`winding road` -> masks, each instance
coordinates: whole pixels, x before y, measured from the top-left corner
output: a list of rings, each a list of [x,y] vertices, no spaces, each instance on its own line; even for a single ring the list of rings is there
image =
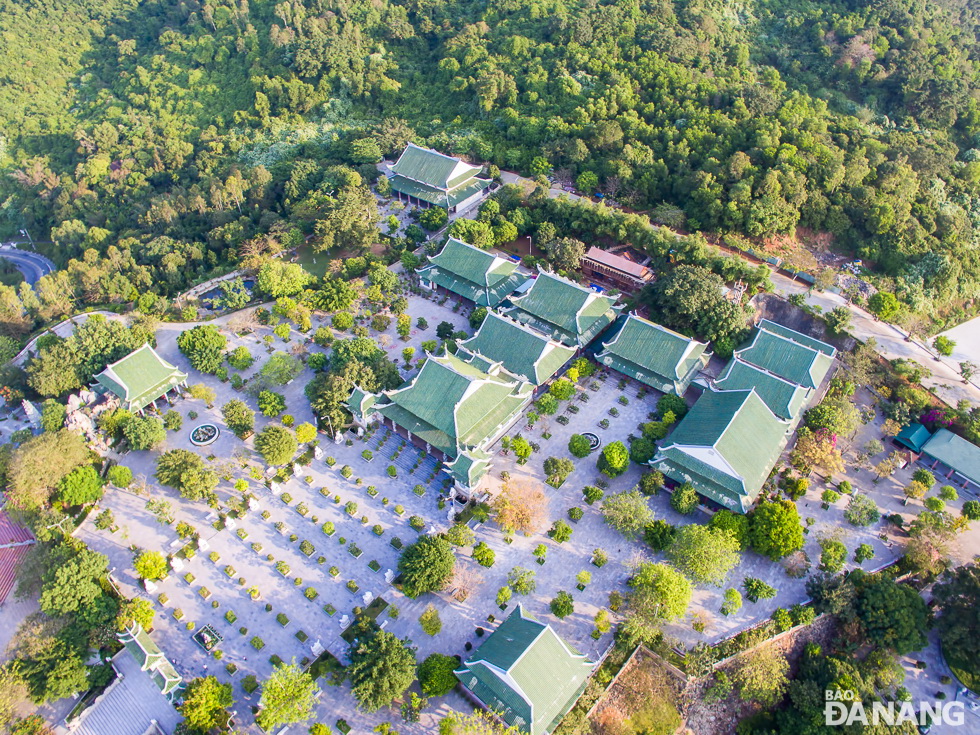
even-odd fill
[[[33,286],[43,276],[55,271],[55,266],[48,258],[36,253],[17,249],[13,243],[5,243],[0,246],[0,257],[9,261],[23,274],[27,283]]]

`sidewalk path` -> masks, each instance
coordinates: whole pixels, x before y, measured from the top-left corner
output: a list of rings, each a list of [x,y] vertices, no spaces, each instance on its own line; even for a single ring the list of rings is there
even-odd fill
[[[906,358],[917,362],[932,371],[933,375],[921,381],[926,388],[935,387],[936,395],[954,407],[964,399],[975,405],[980,403],[980,388],[976,383],[977,378],[965,384],[958,370],[958,361],[952,358],[940,358],[931,348],[919,341],[907,341],[907,333],[895,326],[882,321],[876,321],[872,315],[859,307],[848,303],[843,296],[830,292],[810,292],[807,284],[774,272],[771,278],[779,294],[786,295],[797,293],[807,293],[806,303],[811,306],[819,306],[824,313],[840,306],[848,307],[852,315],[852,323],[849,332],[862,342],[873,336],[877,343],[877,351],[887,359]]]

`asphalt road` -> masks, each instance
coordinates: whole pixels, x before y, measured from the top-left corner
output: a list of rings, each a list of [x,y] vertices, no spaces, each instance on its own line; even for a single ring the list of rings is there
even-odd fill
[[[43,276],[56,270],[54,264],[48,259],[36,253],[17,249],[12,244],[6,243],[0,246],[0,257],[5,259],[14,264],[17,269],[23,274],[28,284],[33,285]]]

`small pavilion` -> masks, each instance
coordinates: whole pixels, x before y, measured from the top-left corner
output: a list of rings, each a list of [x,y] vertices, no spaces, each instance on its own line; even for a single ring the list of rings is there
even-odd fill
[[[149,344],[145,344],[116,362],[109,365],[95,377],[94,387],[99,391],[112,393],[119,398],[122,406],[128,410],[141,413],[145,407],[164,397],[170,404],[169,393],[186,386],[188,375],[164,359]]]

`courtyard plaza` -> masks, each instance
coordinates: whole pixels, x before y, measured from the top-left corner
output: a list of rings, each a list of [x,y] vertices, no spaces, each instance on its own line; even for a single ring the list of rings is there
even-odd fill
[[[204,382],[219,393],[213,409],[193,400],[180,401],[175,408],[185,415],[184,428],[168,434],[167,445],[154,452],[132,452],[118,459],[147,484],[146,496],[117,490],[107,493],[100,506],[113,509],[119,528],[115,533],[97,531],[90,519],[79,532],[83,541],[109,556],[114,578],[126,594],[147,596],[156,607],[155,637],[186,679],[210,673],[236,684],[236,699],[245,697],[239,682],[250,673],[262,681],[271,671],[273,654],[284,660],[311,658],[316,641],[343,661],[347,645],[340,637],[344,615],[350,621],[368,592],[398,608],[397,618],[385,610],[377,621],[395,635],[412,640],[419,662],[432,651],[465,656],[483,640],[476,628],[489,632],[504,615],[494,600],[512,568],[519,565],[536,572],[536,589],[528,596],[514,595],[535,617],[554,624],[559,635],[595,661],[611,644],[611,632],[593,639],[593,615],[608,604],[610,591],[625,592],[631,566],[641,559],[660,559],[641,540],[629,541],[603,522],[599,507],[585,504],[581,488],[607,481],[606,495],[633,488],[643,469],[635,465],[616,479],[604,478],[595,467],[596,454],[575,461],[575,470],[557,490],[545,484],[541,465],[546,456],[567,457],[570,434],[592,431],[605,443],[627,439],[655,409],[658,394],[611,371],[580,381],[577,397],[559,406],[568,423],[546,416],[529,429],[524,418],[513,429],[541,446],[523,466],[497,446],[493,469],[482,487],[494,495],[502,486],[501,472],[539,484],[549,497],[548,519],[534,535],[508,538],[494,523],[469,523],[497,555],[492,568],[480,568],[470,557],[471,548],[458,549],[457,558],[475,577],[463,602],[444,592],[409,600],[385,579],[387,570],[396,570],[399,552],[390,542],[411,543],[419,533],[407,524],[413,514],[425,519],[425,534],[449,528],[449,507],[438,508],[438,497],[447,490],[430,457],[380,428],[364,439],[347,432],[339,444],[320,433],[320,456],[274,492],[263,483],[248,479],[258,503],[230,528],[214,529],[216,517],[208,506],[183,500],[151,479],[158,453],[172,447],[196,450],[230,476],[217,489],[223,504],[235,493],[230,486],[245,473],[230,460],[243,445],[223,424],[219,406],[233,398],[255,401],[213,377],[191,371],[189,383]],[[775,609],[805,601],[804,579],[789,577],[780,564],[747,551],[722,588],[697,586],[688,616],[664,629],[682,647],[719,640],[767,619]],[[798,504],[808,532],[805,550],[814,566],[819,561],[821,537],[839,535],[851,554],[859,543],[871,543],[877,554],[862,567],[876,569],[900,555],[900,531],[884,520],[867,529],[852,528],[842,519],[846,497],[825,511],[820,504],[821,483],[815,482]],[[173,525],[163,525],[145,507],[147,498],[165,498],[173,504],[175,520],[192,524],[207,545],[148,595],[133,573],[131,546],[173,553],[181,546]],[[914,513],[915,507],[901,505],[902,471],[875,486],[867,470],[847,470],[855,486],[871,495],[885,512]],[[465,313],[410,295],[408,314],[428,320],[427,330],[413,329],[409,346],[434,337],[435,325],[445,320],[464,330]],[[727,618],[719,613],[724,588],[739,587],[746,577],[758,577],[777,589],[776,598],[749,603]],[[337,688],[320,681],[323,691],[316,718],[332,727],[338,718],[351,717],[356,705],[347,685]],[[306,370],[284,390],[288,412],[299,422],[313,419],[302,390],[312,375]],[[419,724],[397,723],[400,732],[432,732],[436,714],[449,706],[467,709],[459,693],[432,702]],[[702,511],[682,517],[669,506],[669,495],[664,491],[648,501],[656,516],[676,525],[709,520]],[[158,336],[160,354],[183,370],[190,368],[174,344],[178,333],[190,325],[163,325]],[[194,643],[188,621],[198,630],[209,623],[222,637],[220,662]],[[189,442],[190,429],[205,420],[217,425],[222,433],[211,446],[195,448]],[[439,612],[444,627],[434,638],[422,633],[417,618],[431,602]],[[560,621],[551,614],[548,603],[562,589],[575,599],[575,613]],[[261,355],[268,329],[260,326],[252,336],[230,336],[228,350],[242,343]],[[564,519],[574,528],[571,539],[559,545],[545,535],[553,520]],[[606,550],[610,561],[600,569],[589,564],[595,548]],[[397,718],[397,712],[357,716],[358,724]],[[585,590],[576,589],[576,574],[585,569],[593,575]],[[239,721],[251,719],[243,702],[257,703],[260,690],[239,704]],[[548,549],[545,564],[538,564],[532,550],[542,542]],[[387,347],[394,359],[406,344],[395,337]],[[576,523],[567,518],[568,508],[581,507],[585,516]],[[320,531],[325,520],[336,524],[333,537]],[[707,624],[701,634],[691,627],[696,615]],[[298,549],[305,539],[315,548],[308,557]],[[274,569],[279,560],[289,565],[288,576]],[[250,644],[254,635],[266,645],[259,652]],[[261,598],[253,601],[246,590],[257,586]],[[353,517],[344,509],[350,500],[358,504]],[[303,595],[308,586],[316,590],[315,601]],[[258,414],[256,431],[270,421]],[[345,465],[352,469],[349,480],[339,473]],[[225,670],[228,662],[238,667],[234,676]],[[348,550],[352,542],[362,553],[356,557]],[[161,591],[169,598],[162,606],[157,599]],[[366,448],[374,453],[369,462],[362,454]],[[186,418],[191,410],[199,414],[197,421]],[[261,359],[245,375],[259,370]],[[863,445],[856,436],[850,446]]]

